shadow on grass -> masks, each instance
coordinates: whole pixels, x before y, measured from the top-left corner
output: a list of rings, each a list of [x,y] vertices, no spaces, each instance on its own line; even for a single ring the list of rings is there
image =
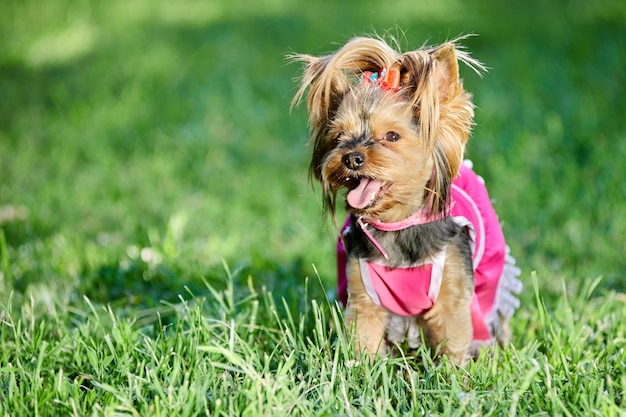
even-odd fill
[[[319,280],[304,267],[301,260],[279,264],[271,260],[256,259],[249,264],[236,266],[232,271],[226,264],[209,267],[202,270],[189,271],[189,267],[165,263],[154,264],[137,258],[101,266],[86,274],[75,291],[98,304],[109,304],[117,310],[127,310],[129,314],[137,315],[142,325],[159,321],[167,323],[175,316],[175,306],[185,301],[205,299],[208,305],[215,309],[209,313],[220,316],[232,308],[231,314],[235,313],[235,306],[225,306],[222,299],[225,293],[233,299],[228,302],[236,303],[259,290],[273,299],[273,303],[281,307],[275,313],[284,318],[299,316],[306,308],[311,299],[324,301],[327,295]]]

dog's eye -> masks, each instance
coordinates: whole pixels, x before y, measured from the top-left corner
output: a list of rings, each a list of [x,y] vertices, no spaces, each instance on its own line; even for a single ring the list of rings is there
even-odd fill
[[[344,135],[344,132],[340,132],[334,136],[333,141],[335,142],[339,142],[341,137]]]
[[[389,131],[384,135],[383,140],[390,142],[395,142],[399,140],[400,139],[400,135],[398,133],[391,131]]]

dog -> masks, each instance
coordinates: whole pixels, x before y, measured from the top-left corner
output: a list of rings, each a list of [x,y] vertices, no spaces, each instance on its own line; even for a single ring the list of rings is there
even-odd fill
[[[322,189],[324,212],[335,217],[338,195],[344,192],[348,217],[341,231],[337,249],[338,297],[346,308],[346,324],[356,332],[356,352],[374,358],[405,342],[414,350],[425,339],[434,352],[462,365],[479,354],[483,346],[506,345],[511,339],[509,320],[520,304],[515,295],[521,291],[520,272],[506,245],[502,230],[482,180],[462,158],[473,125],[474,105],[459,76],[459,61],[479,73],[487,69],[458,45],[460,38],[438,45],[401,53],[381,38],[356,37],[333,53],[319,57],[303,54],[292,55],[293,59],[304,64],[304,72],[291,106],[296,106],[306,97],[312,155],[309,169],[311,177],[319,181]]]

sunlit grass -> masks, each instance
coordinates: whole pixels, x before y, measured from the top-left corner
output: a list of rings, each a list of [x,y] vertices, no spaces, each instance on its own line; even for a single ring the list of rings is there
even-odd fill
[[[227,277],[228,286],[223,292],[205,286],[206,298],[189,293],[170,309],[168,323],[160,319],[150,324],[85,299],[72,308],[62,307],[41,319],[40,307],[28,302],[19,307],[11,300],[2,307],[2,382],[0,411],[14,415],[82,414],[82,410],[99,414],[128,413],[135,415],[256,415],[260,414],[303,415],[349,414],[368,415],[395,415],[434,412],[449,415],[507,415],[545,413],[549,415],[620,415],[626,383],[623,371],[626,354],[624,350],[624,300],[615,294],[596,295],[595,282],[574,297],[561,296],[549,313],[534,281],[535,301],[527,305],[513,328],[522,338],[520,346],[482,356],[465,369],[456,368],[444,359],[436,364],[422,347],[408,357],[382,358],[371,364],[355,358],[350,336],[344,333],[340,310],[322,301],[306,299],[297,312],[266,290],[250,282],[246,291],[235,292],[232,279]]]

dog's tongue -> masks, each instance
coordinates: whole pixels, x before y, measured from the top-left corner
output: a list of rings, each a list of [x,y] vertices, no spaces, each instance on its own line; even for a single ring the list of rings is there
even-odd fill
[[[378,180],[366,178],[361,178],[358,186],[347,194],[347,201],[350,206],[357,209],[362,209],[368,206],[375,197],[382,185],[382,182]]]

